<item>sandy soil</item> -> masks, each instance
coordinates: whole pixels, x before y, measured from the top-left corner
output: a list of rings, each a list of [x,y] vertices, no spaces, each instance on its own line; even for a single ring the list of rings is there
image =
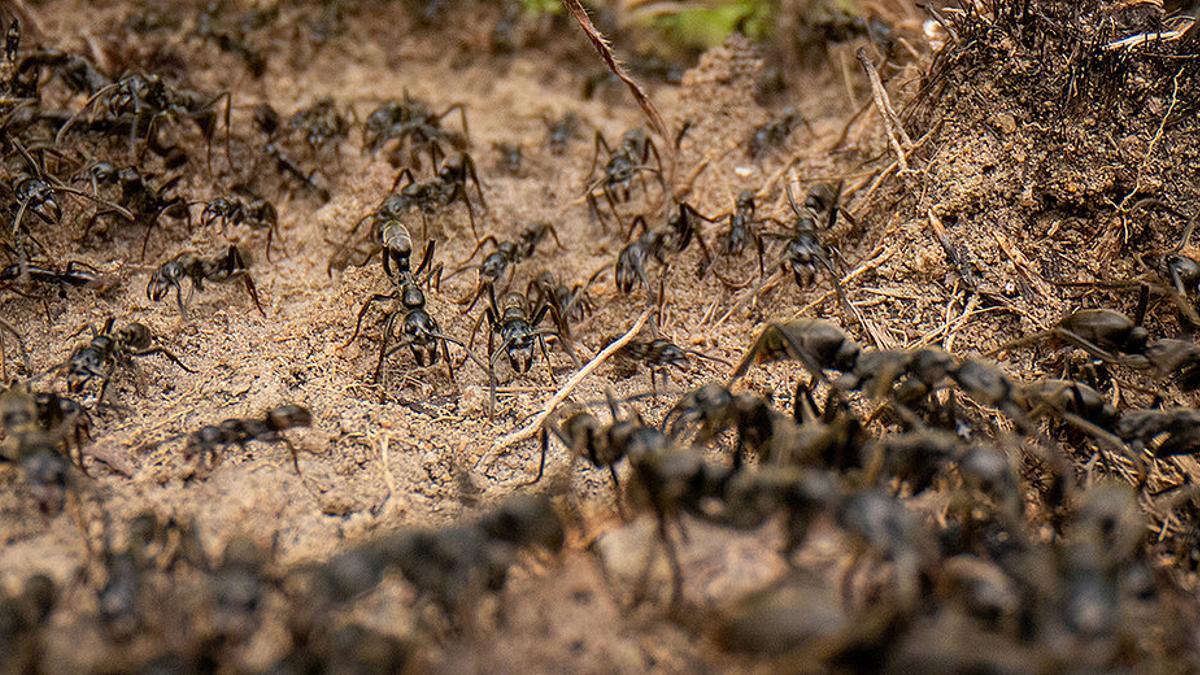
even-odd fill
[[[179,191],[193,201],[213,198],[247,177],[280,209],[280,235],[268,263],[261,232],[163,220],[143,261],[137,254],[143,231],[120,226],[84,238],[72,227],[45,234],[53,257],[86,259],[120,283],[110,292],[70,291],[65,298],[3,295],[0,312],[28,335],[35,372],[50,372],[106,316],[148,324],[196,375],[155,357],[138,360],[138,375],[117,378],[112,406],[95,413],[92,453],[91,506],[118,524],[146,510],[195,522],[206,549],[216,554],[235,533],[250,534],[281,568],[326,557],[371,533],[403,526],[443,524],[519,488],[536,470],[537,444],[532,439],[491,457],[494,440],[525,424],[574,370],[569,357],[552,347],[553,381],[541,365],[521,376],[501,365],[497,415],[486,415],[487,375],[468,361],[451,382],[442,366],[418,368],[407,352],[390,358],[387,391],[371,382],[381,327],[373,317],[357,342],[346,347],[360,303],[387,285],[377,263],[327,275],[332,244],[385,196],[396,172],[384,159],[360,154],[357,128],[339,149],[313,158],[299,142],[288,147],[333,193],[327,204],[289,184],[253,157],[251,118],[254,105],[266,101],[286,114],[327,95],[361,121],[380,100],[410,94],[440,107],[463,102],[488,205],[479,218],[479,231],[505,240],[532,222],[552,223],[564,248],[545,243],[514,275],[515,290],[544,269],[575,283],[606,267],[590,291],[598,310],[575,330],[585,360],[630,325],[647,303],[643,290],[626,297],[616,289],[610,266],[624,242],[591,218],[582,199],[595,130],[612,141],[644,119],[615,86],[591,101],[578,95],[598,64],[573,28],[528,34],[529,47],[509,56],[485,53],[491,7],[472,8],[456,26],[418,27],[401,5],[384,2],[377,20],[350,12],[342,32],[312,56],[282,31],[271,40],[267,74],[255,80],[235,58],[170,31],[145,38],[182,58],[192,87],[233,92],[234,161],[214,147],[213,175],[191,164]],[[788,282],[749,305],[749,291],[730,291],[713,276],[695,278],[700,252],[690,249],[671,268],[664,336],[713,357],[736,362],[762,321],[800,314],[834,319],[866,344],[889,348],[936,344],[965,355],[1046,326],[1080,303],[1132,308],[1137,293],[1059,288],[1053,281],[1128,278],[1140,272],[1127,255],[1079,256],[1093,249],[1118,251],[1119,223],[1096,223],[1097,204],[1130,178],[1091,170],[1096,155],[1066,130],[1054,146],[1025,131],[1033,124],[1002,88],[980,90],[986,99],[918,143],[912,172],[881,171],[893,161],[878,116],[868,109],[870,90],[850,44],[832,46],[817,65],[790,72],[783,104],[759,105],[755,86],[764,66],[749,45],[736,40],[706,54],[678,85],[653,84],[652,95],[674,129],[690,121],[674,173],[677,186],[705,160],[688,198],[703,214],[725,212],[741,189],[763,190],[760,212],[786,219],[783,173],[790,165],[803,186],[843,178],[848,218],[825,238],[839,250],[845,291],[859,316],[845,316],[826,276],[804,290]],[[601,563],[637,558],[650,535],[645,519],[620,528],[606,473],[574,465],[560,446],[551,453],[548,486],[570,481],[568,504],[578,518],[562,560],[528,560],[500,599],[505,620],[460,645],[434,644],[421,651],[432,671],[706,672],[750,668],[650,609],[624,610],[622,581]],[[50,520],[38,514],[12,471],[0,474],[0,579],[9,585],[40,571],[71,587],[73,612],[55,615],[52,662],[68,669],[104,655],[103,639],[87,621],[95,601],[76,579],[87,553],[79,530],[66,514]],[[781,571],[774,531],[736,537],[695,527],[684,555],[689,601],[710,611]],[[288,434],[300,451],[298,476],[284,446],[259,444],[235,450],[204,480],[188,480],[179,435],[227,417],[253,416],[288,401],[309,407],[314,427]],[[150,303],[143,289],[152,268],[183,250],[218,253],[228,241],[247,248],[267,316],[259,315],[239,285],[212,285],[196,295],[185,320],[170,302]],[[61,0],[32,6],[44,44],[114,55],[124,48],[118,28],[129,5]],[[1155,127],[1138,122],[1110,150],[1126,164],[1142,156],[1140,192],[1170,173],[1177,204],[1195,200],[1197,162],[1171,160],[1200,146],[1181,142],[1182,126],[1154,139]],[[390,580],[353,610],[368,623],[402,635],[415,629],[403,583]],[[472,291],[474,277],[466,271],[430,294],[429,308],[448,334],[466,340],[484,305],[468,313],[452,301]],[[430,221],[440,260],[453,270],[475,247],[463,209],[456,207]],[[758,161],[746,157],[745,140],[785,105],[794,106],[808,122]],[[601,401],[607,386],[621,397],[646,391],[649,377],[609,363],[575,391],[574,401]],[[688,372],[673,372],[669,389],[639,405],[656,420],[679,392],[728,374],[718,363],[696,360]],[[930,230],[930,212],[967,248],[981,283],[970,292]],[[754,370],[744,384],[788,406],[798,366],[784,364]],[[562,157],[548,152],[543,115],[556,118],[569,111],[582,119],[581,132]],[[884,72],[898,101],[909,101],[921,63],[900,49]],[[1080,169],[1044,172],[1046,152],[1081,143]],[[1166,246],[1179,226],[1157,213],[1136,224],[1153,233],[1144,248]],[[1028,380],[1057,368],[1029,351],[1014,354],[1009,366]],[[268,628],[242,657],[249,667],[263,666],[279,655]],[[1155,298],[1149,324],[1157,335],[1179,331],[1170,306]],[[500,169],[498,143],[520,144],[525,160],[516,176]],[[727,277],[748,278],[758,273],[752,255],[717,263]],[[657,207],[654,189],[624,207],[629,214]],[[91,207],[78,200],[67,205],[65,223],[85,218]],[[944,99],[905,115],[947,116]],[[831,534],[817,556],[836,560],[842,544]],[[915,10],[896,10],[896,24],[915,25]],[[192,20],[199,8],[175,2],[179,16]],[[1161,481],[1191,462],[1161,468]],[[52,372],[41,381],[60,388],[63,379]]]

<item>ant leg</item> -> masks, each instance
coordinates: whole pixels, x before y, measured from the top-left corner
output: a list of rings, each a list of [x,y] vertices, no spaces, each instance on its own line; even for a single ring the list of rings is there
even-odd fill
[[[188,367],[176,356],[169,349],[159,346],[141,351],[134,351],[130,352],[130,356],[140,356],[161,355],[171,361],[180,368],[186,372],[193,374],[199,372]]]
[[[10,322],[0,317],[0,327],[13,335],[15,339],[22,356],[26,370],[32,373],[31,363],[28,351],[23,337]],[[4,371],[3,340],[2,335],[0,335],[0,377],[6,378]]]
[[[280,436],[279,441],[283,443],[288,449],[290,453],[294,469],[299,477],[304,478],[298,463],[298,449],[290,440],[285,437]]]
[[[556,384],[557,382],[552,366],[546,345],[544,334],[539,332],[536,337],[540,350],[543,355],[544,360],[546,364],[546,368],[552,384]]]
[[[177,305],[181,316],[186,320],[187,318],[187,309],[182,294],[182,286],[178,281],[173,279],[171,282],[174,288]],[[189,292],[189,300],[191,294]]]
[[[249,274],[245,272],[242,276],[244,284],[251,298],[261,315],[265,318],[266,314],[261,304],[257,293],[255,284]]]
[[[606,155],[612,156],[612,151],[600,131],[596,130],[594,140],[594,148],[593,157],[590,164],[588,174],[589,178],[594,173],[601,148],[605,151]]]
[[[623,220],[622,216],[617,206],[617,201],[615,196],[612,191],[611,187],[606,183],[603,186],[602,190],[616,221],[619,229]]]
[[[375,381],[379,383],[386,393],[385,383],[382,379],[384,373],[384,363],[385,359],[389,353],[387,349],[388,345],[396,319],[400,316],[400,312],[392,312],[388,316],[384,327],[377,364],[374,376]]]
[[[372,304],[381,301],[391,300],[395,297],[391,295],[375,294],[364,303],[357,316],[356,325],[355,329],[350,339],[342,345],[342,349],[348,347],[357,337],[360,331],[362,320]]]

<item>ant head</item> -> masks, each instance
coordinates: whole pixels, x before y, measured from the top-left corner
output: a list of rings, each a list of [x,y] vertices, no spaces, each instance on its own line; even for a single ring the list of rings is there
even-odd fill
[[[737,195],[736,204],[737,208],[744,210],[754,209],[755,205],[755,193],[750,190],[743,190]]]
[[[506,350],[506,352],[510,365],[515,372],[520,373],[528,373],[532,368],[534,357],[534,337],[527,335],[524,335],[512,338]]]

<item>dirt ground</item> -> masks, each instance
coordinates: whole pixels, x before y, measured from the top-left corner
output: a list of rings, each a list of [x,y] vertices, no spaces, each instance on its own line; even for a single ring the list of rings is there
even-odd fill
[[[41,231],[50,259],[87,261],[118,282],[112,290],[0,296],[0,313],[25,333],[40,384],[63,390],[57,367],[107,317],[145,323],[195,375],[153,356],[114,382],[113,403],[94,412],[87,506],[118,525],[147,510],[193,523],[213,556],[235,535],[250,535],[281,569],[323,559],[381,531],[449,523],[523,487],[537,469],[538,444],[534,438],[494,452],[497,439],[527,424],[576,368],[552,341],[553,380],[542,365],[517,375],[500,359],[497,414],[486,415],[488,375],[468,360],[450,380],[443,366],[418,367],[406,350],[389,358],[387,390],[371,381],[382,327],[375,309],[357,342],[347,346],[361,302],[388,287],[378,263],[326,273],[337,242],[386,195],[397,172],[383,157],[361,153],[358,127],[336,151],[287,147],[332,194],[327,203],[276,174],[251,143],[253,107],[266,101],[286,115],[327,95],[360,121],[382,100],[410,94],[439,108],[462,102],[488,207],[477,212],[479,232],[504,241],[534,222],[552,223],[563,246],[545,242],[514,274],[514,290],[545,269],[574,284],[604,269],[590,290],[597,311],[574,330],[584,361],[629,327],[646,306],[646,292],[619,293],[611,266],[625,241],[591,217],[582,197],[596,131],[612,142],[645,119],[620,86],[605,80],[590,100],[580,96],[589,77],[603,70],[581,34],[563,19],[524,25],[525,47],[509,54],[488,50],[497,7],[470,4],[440,26],[425,26],[401,3],[349,3],[339,30],[318,50],[282,27],[259,35],[269,57],[264,76],[255,79],[239,60],[176,28],[129,39],[126,16],[159,13],[190,25],[205,4],[53,1],[17,4],[35,23],[25,41],[81,51],[112,62],[150,60],[177,65],[196,90],[232,92],[232,157],[216,142],[210,174],[194,157],[177,191],[191,201],[213,199],[238,181],[250,181],[279,208],[279,233],[267,262],[262,231],[208,226],[164,217],[140,259],[141,229],[115,224],[84,236],[76,227]],[[1098,106],[1063,103],[1069,123],[1053,123],[1041,90],[1014,85],[1017,76],[956,63],[933,93],[917,91],[937,63],[915,6],[880,3],[898,38],[881,73],[913,136],[905,170],[898,167],[855,49],[881,64],[882,52],[865,37],[830,45],[785,68],[783,93],[761,93],[770,53],[738,37],[702,55],[676,85],[643,77],[672,130],[689,124],[671,173],[678,191],[699,168],[686,198],[703,214],[726,213],[740,190],[758,190],[760,214],[789,219],[783,184],[792,171],[802,187],[843,180],[846,218],[823,239],[836,247],[840,280],[854,313],[846,313],[825,274],[804,290],[786,281],[750,303],[752,289],[731,290],[712,274],[696,278],[701,253],[691,248],[670,268],[663,336],[715,359],[736,363],[763,322],[800,315],[832,319],[866,345],[892,349],[934,345],[968,356],[1045,327],[1080,305],[1134,309],[1137,290],[1072,288],[1058,282],[1141,278],[1149,273],[1137,259],[1171,247],[1183,224],[1162,210],[1130,208],[1141,196],[1156,195],[1186,213],[1200,198],[1194,109],[1177,115],[1194,70],[1163,81],[1147,70],[1128,76],[1145,97]],[[503,618],[469,636],[421,644],[422,669],[440,672],[720,672],[770,668],[720,651],[705,634],[664,618],[652,602],[631,611],[623,606],[653,533],[648,516],[622,526],[606,472],[586,468],[555,445],[541,489],[562,489],[572,524],[563,556],[524,560],[499,599]],[[80,577],[88,549],[71,515],[41,516],[14,471],[0,474],[0,581],[12,588],[32,573],[47,573],[67,589],[70,610],[54,614],[46,661],[58,672],[92,667],[113,653],[93,621],[96,600]],[[695,523],[683,552],[687,602],[704,615],[783,574],[774,528],[738,535]],[[228,417],[252,417],[284,402],[305,405],[314,415],[312,428],[288,432],[298,449],[299,476],[282,444],[232,448],[207,478],[190,480],[180,435]],[[152,269],[183,250],[218,253],[228,241],[246,248],[265,317],[238,284],[205,286],[182,318],[170,301],[150,303],[144,288]],[[366,625],[416,640],[417,622],[403,581],[389,580],[352,610]],[[447,334],[466,342],[486,303],[467,313],[455,301],[473,290],[474,273],[467,270],[429,294],[429,309]],[[454,269],[475,247],[464,209],[456,205],[429,221],[439,261]],[[648,391],[647,371],[609,362],[574,390],[572,401],[602,401],[607,387],[620,397]],[[720,361],[693,359],[659,394],[636,404],[656,422],[682,392],[729,375]],[[786,107],[795,107],[805,122],[757,160],[746,156],[746,138]],[[742,385],[790,407],[798,364],[754,368]],[[1065,369],[1052,350],[1024,349],[1005,357],[1005,369],[1026,381]],[[841,572],[845,541],[830,531],[809,545],[810,569],[831,580]],[[260,670],[279,657],[278,624],[266,626],[238,658],[245,669]],[[580,132],[560,157],[548,151],[545,121],[569,112],[581,119]],[[1146,325],[1158,337],[1183,332],[1169,298],[1153,295]],[[1155,468],[1150,487],[1172,484],[1196,467],[1186,457]],[[758,279],[753,254],[716,263],[727,278]],[[621,208],[659,222],[657,187]],[[502,168],[498,143],[520,145],[524,159],[515,175]],[[936,231],[940,224],[974,273],[950,263]],[[85,221],[93,206],[76,199],[64,204],[64,222]],[[286,4],[279,26],[300,25],[307,3]],[[1195,398],[1167,388],[1166,402],[1195,404]],[[1171,582],[1190,590],[1191,574],[1180,570]],[[780,258],[779,242],[768,240],[767,263]],[[1151,397],[1133,390],[1124,401],[1147,403]],[[182,142],[197,143],[193,131],[180,124]],[[1150,527],[1169,532],[1174,525],[1151,517]],[[1131,373],[1131,381],[1153,388],[1146,374]],[[712,242],[721,227],[709,224],[703,235]],[[483,327],[474,348],[486,352]]]

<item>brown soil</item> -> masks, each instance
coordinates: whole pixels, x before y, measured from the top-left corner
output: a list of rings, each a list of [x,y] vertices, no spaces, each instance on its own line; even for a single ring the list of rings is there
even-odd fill
[[[385,196],[396,171],[385,160],[359,154],[356,129],[337,153],[312,158],[298,142],[289,148],[309,167],[319,166],[333,196],[326,204],[281,179],[242,142],[235,142],[232,171],[218,142],[210,176],[194,158],[179,192],[204,200],[251,176],[280,210],[280,237],[268,263],[261,233],[234,226],[224,232],[165,219],[139,261],[140,229],[117,226],[82,237],[73,227],[40,233],[53,258],[86,260],[121,282],[111,292],[70,291],[65,299],[4,295],[0,311],[27,335],[35,372],[46,372],[67,359],[81,328],[114,317],[146,323],[196,375],[184,373],[161,358],[140,359],[138,376],[117,378],[112,407],[95,413],[88,504],[116,527],[145,510],[193,521],[212,555],[239,532],[269,548],[279,568],[322,559],[379,530],[443,524],[518,489],[536,470],[538,447],[531,439],[491,458],[494,440],[524,425],[574,371],[565,353],[552,347],[554,382],[540,365],[520,376],[502,365],[497,415],[486,416],[487,376],[468,362],[449,379],[443,366],[418,368],[407,351],[390,359],[387,391],[371,382],[381,326],[369,319],[358,342],[346,347],[361,301],[387,287],[377,263],[327,276],[331,245]],[[854,50],[866,40],[836,45],[791,74],[779,104],[759,105],[755,94],[764,61],[738,38],[705,54],[679,85],[653,84],[651,94],[673,129],[690,122],[674,171],[677,187],[705,159],[688,198],[702,213],[726,212],[739,190],[761,190],[760,212],[787,219],[783,172],[792,166],[803,187],[844,178],[847,219],[825,237],[844,259],[844,289],[858,316],[843,311],[826,275],[804,290],[787,281],[751,305],[712,276],[695,279],[700,253],[691,249],[671,268],[664,336],[731,363],[739,358],[763,321],[801,315],[833,318],[865,345],[904,348],[935,343],[964,356],[1044,327],[1079,305],[1133,309],[1136,291],[1059,287],[1056,282],[1145,276],[1135,257],[1173,246],[1183,223],[1160,210],[1131,208],[1140,197],[1155,196],[1186,213],[1200,207],[1196,108],[1182,109],[1180,94],[1196,87],[1195,71],[1172,65],[1125,64],[1120,87],[1098,74],[1068,96],[1024,85],[1038,72],[989,70],[982,46],[973,62],[932,61],[914,9],[887,9],[887,17],[910,42],[882,72],[917,144],[899,173]],[[595,128],[611,141],[644,121],[638,108],[613,85],[592,101],[578,95],[598,63],[577,31],[563,23],[528,31],[528,47],[512,55],[487,54],[486,28],[497,20],[494,7],[469,7],[440,29],[418,26],[403,5],[384,3],[348,12],[343,30],[314,54],[282,30],[271,40],[267,74],[253,79],[237,59],[170,30],[125,42],[130,3],[28,3],[44,44],[132,59],[180,60],[191,87],[233,91],[235,136],[250,137],[253,105],[265,101],[287,114],[328,94],[363,120],[378,101],[409,93],[440,107],[462,101],[488,202],[479,230],[505,240],[533,221],[552,222],[566,250],[547,245],[517,269],[514,289],[545,268],[575,282],[612,263],[624,242],[591,219],[582,198]],[[698,632],[663,617],[653,601],[634,611],[622,609],[631,581],[612,565],[641,558],[652,535],[646,517],[621,527],[606,473],[573,465],[561,446],[551,452],[548,486],[570,483],[571,543],[563,557],[521,565],[499,600],[504,619],[468,638],[421,642],[421,661],[428,669],[449,672],[697,672],[753,669],[753,662],[724,654]],[[95,599],[78,576],[88,552],[71,516],[41,517],[15,471],[0,475],[0,581],[13,587],[34,572],[46,572],[69,589],[69,610],[56,612],[47,644],[52,671],[79,671],[114,655],[94,623]],[[695,525],[684,553],[687,600],[705,614],[770,581],[783,570],[774,530],[735,535]],[[228,417],[253,416],[287,401],[313,410],[314,427],[288,434],[300,449],[298,477],[283,446],[256,444],[232,450],[205,480],[189,480],[178,435]],[[150,269],[184,249],[215,253],[229,241],[248,247],[265,319],[237,285],[212,285],[196,295],[187,321],[167,302],[151,304],[143,291]],[[621,295],[609,271],[591,288],[598,310],[576,330],[584,360],[626,329],[645,306],[645,292]],[[418,640],[410,589],[391,579],[352,610],[367,625]],[[466,340],[484,303],[467,316],[452,300],[472,290],[473,274],[463,273],[430,295],[430,310],[448,334]],[[795,106],[808,122],[757,162],[746,157],[745,139],[784,105]],[[475,247],[462,208],[430,221],[440,260],[452,268]],[[601,401],[608,386],[620,397],[646,391],[647,377],[610,362],[577,389],[572,400]],[[680,392],[727,375],[724,366],[698,361],[640,409],[655,421]],[[754,369],[743,385],[789,404],[798,365]],[[585,123],[564,157],[548,153],[543,120],[572,111]],[[279,623],[265,628],[236,661],[246,668],[263,668],[281,654]],[[1062,371],[1042,350],[1020,350],[1005,360],[1008,371],[1025,380]],[[845,544],[833,533],[812,545],[816,573],[836,578]],[[1146,324],[1156,336],[1182,330],[1170,301],[1154,297]],[[939,220],[974,272],[972,280],[948,262],[929,222]],[[1035,50],[979,29],[1010,64],[1029,64]],[[521,144],[525,160],[518,176],[503,173],[494,143]],[[1169,484],[1195,465],[1188,458],[1156,469],[1150,486]],[[757,272],[750,256],[717,264],[725,275],[745,279]],[[204,3],[175,2],[162,12],[192,19]],[[917,95],[922,73],[945,71],[940,86]],[[90,205],[71,201],[63,222],[86,219]],[[638,191],[626,214],[656,207]],[[1163,392],[1171,403],[1189,400],[1174,389]],[[61,388],[61,376],[50,374],[41,383]]]

